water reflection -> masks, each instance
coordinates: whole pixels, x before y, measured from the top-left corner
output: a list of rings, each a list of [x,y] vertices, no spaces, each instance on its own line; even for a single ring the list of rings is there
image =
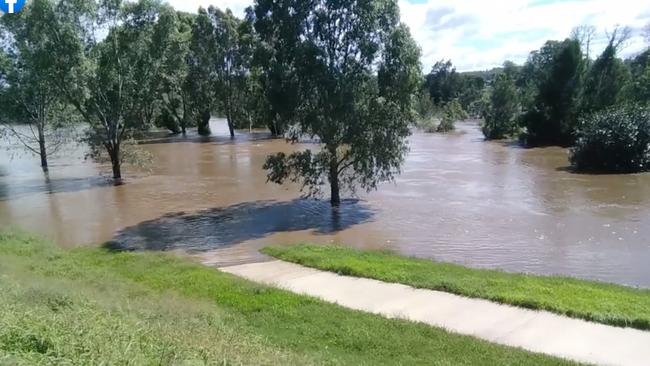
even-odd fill
[[[297,199],[292,201],[282,202],[268,200],[236,204],[228,207],[205,210],[189,214],[183,212],[167,214],[157,219],[149,221],[121,230],[107,246],[112,249],[165,251],[181,249],[188,252],[208,251],[266,237],[273,234],[308,230],[317,235],[331,234],[372,220],[374,212],[367,204],[356,200],[345,200],[339,208],[332,208],[328,202],[308,199]]]
[[[17,199],[37,193],[51,194],[77,192],[94,189],[94,188],[112,186],[111,180],[100,176],[77,178],[52,178],[48,172],[44,172],[42,178],[38,179],[33,179],[25,181],[20,184],[9,189],[7,184],[0,180],[0,201]]]

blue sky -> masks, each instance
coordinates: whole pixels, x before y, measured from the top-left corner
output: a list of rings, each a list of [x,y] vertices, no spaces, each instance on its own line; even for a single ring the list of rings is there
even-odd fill
[[[506,59],[520,63],[524,62],[529,52],[541,47],[547,39],[563,39],[570,35],[572,28],[578,25],[591,25],[597,29],[594,52],[602,51],[608,34],[618,25],[632,28],[632,36],[623,49],[623,57],[640,52],[646,45],[641,34],[641,28],[650,22],[650,2],[637,0],[436,0],[399,0],[403,20],[410,28],[423,53],[422,62],[426,72],[437,60],[450,59],[459,70],[479,70],[501,65]],[[243,9],[251,4],[253,0],[167,0],[175,8],[187,11],[195,11],[200,6],[214,5],[223,8],[230,8],[237,14],[243,14]]]

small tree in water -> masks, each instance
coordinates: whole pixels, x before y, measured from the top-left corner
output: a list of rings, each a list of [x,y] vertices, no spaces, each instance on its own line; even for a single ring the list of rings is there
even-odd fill
[[[63,122],[72,119],[54,84],[51,75],[53,65],[52,56],[45,47],[51,36],[46,28],[40,25],[49,17],[51,9],[48,2],[35,1],[17,15],[5,15],[0,18],[0,37],[5,40],[0,46],[0,98],[3,102],[1,106],[0,127],[4,127],[9,137],[14,139],[26,149],[40,157],[41,166],[44,171],[48,171],[48,157],[56,152],[68,139]]]
[[[340,205],[340,191],[346,189],[352,191],[358,186],[367,190],[376,189],[378,182],[390,180],[398,172],[407,151],[408,125],[414,120],[412,101],[420,81],[419,49],[411,37],[407,27],[400,23],[398,6],[396,0],[362,1],[345,0],[341,1],[318,0],[306,2],[295,0],[292,8],[299,9],[293,16],[302,16],[301,26],[292,28],[298,34],[286,34],[273,29],[273,24],[286,24],[286,20],[265,23],[266,27],[256,27],[265,42],[295,42],[299,58],[291,67],[297,67],[298,95],[295,104],[299,119],[290,137],[295,141],[304,135],[318,141],[323,145],[319,151],[306,150],[288,155],[281,153],[268,157],[264,168],[268,170],[268,180],[280,184],[288,180],[302,183],[309,196],[320,195],[323,186],[328,182],[331,190],[331,202],[334,207]],[[269,0],[258,0],[257,7],[268,5]],[[280,34],[280,38],[268,36],[263,33]],[[291,17],[289,13],[269,16]]]

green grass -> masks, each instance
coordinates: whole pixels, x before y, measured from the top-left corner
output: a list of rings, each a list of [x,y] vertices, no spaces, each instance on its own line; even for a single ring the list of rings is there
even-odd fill
[[[339,246],[326,246],[301,245],[290,247],[267,247],[262,251],[277,258],[307,266],[351,276],[371,278],[388,282],[399,283],[421,288],[436,290],[533,309],[545,310],[573,317],[611,325],[632,327],[645,330],[650,329],[650,291],[609,284],[563,277],[525,275],[508,273],[492,270],[472,269],[458,265],[433,262],[428,260],[402,257],[388,251],[362,251]]]
[[[0,364],[127,365],[264,365],[304,365],[315,364],[340,365],[415,364],[450,365],[569,365],[567,361],[492,344],[423,325],[349,310],[311,298],[255,284],[178,257],[147,253],[116,253],[99,249],[60,250],[38,239],[19,234],[0,233]]]

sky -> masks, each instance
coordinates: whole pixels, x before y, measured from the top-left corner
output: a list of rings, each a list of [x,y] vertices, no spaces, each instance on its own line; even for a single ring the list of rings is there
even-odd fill
[[[621,56],[628,57],[638,53],[648,46],[642,35],[642,28],[650,22],[650,1],[636,0],[431,0],[399,0],[402,21],[410,27],[412,35],[421,47],[423,70],[428,71],[435,62],[441,60],[451,60],[459,71],[484,70],[501,65],[506,59],[520,64],[525,62],[529,52],[540,48],[546,40],[561,40],[569,36],[574,27],[580,25],[594,26],[597,31],[593,47],[594,54],[603,50],[607,40],[607,34],[618,26],[629,26],[633,33],[622,49]],[[201,6],[214,5],[223,9],[230,8],[236,15],[243,16],[243,10],[252,4],[252,0],[167,0],[170,4],[179,10],[194,12]]]

